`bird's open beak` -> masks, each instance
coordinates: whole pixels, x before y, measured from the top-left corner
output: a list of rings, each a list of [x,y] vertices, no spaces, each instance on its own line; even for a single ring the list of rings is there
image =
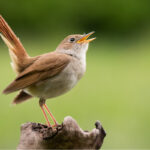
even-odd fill
[[[94,33],[96,32],[93,32],[95,31],[91,32],[85,35],[80,39],[76,42],[79,43],[88,43],[96,39],[95,37],[90,39],[87,39],[88,37]]]

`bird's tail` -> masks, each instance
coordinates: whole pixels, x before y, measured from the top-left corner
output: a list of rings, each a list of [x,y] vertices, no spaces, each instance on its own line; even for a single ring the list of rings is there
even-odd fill
[[[23,102],[31,98],[33,97],[22,90],[20,92],[15,98],[12,103],[13,104],[18,104]]]
[[[22,71],[24,68],[24,63],[28,58],[29,60],[29,57],[23,46],[20,41],[19,38],[17,38],[15,34],[4,19],[0,14],[0,35],[7,46],[8,46],[10,55],[12,62],[11,64],[13,69],[18,73]]]

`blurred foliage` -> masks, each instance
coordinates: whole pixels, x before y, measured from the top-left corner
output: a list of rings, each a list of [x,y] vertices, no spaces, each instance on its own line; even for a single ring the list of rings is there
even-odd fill
[[[25,0],[14,0],[10,1],[6,0],[0,0],[0,13],[8,20],[10,24],[16,28],[19,28],[23,30],[27,30],[31,32],[37,31],[44,32],[68,31],[73,29],[74,32],[80,30],[84,32],[89,31],[95,30],[100,33],[127,34],[137,31],[142,28],[144,28],[150,25],[150,19],[149,21],[150,11],[150,1],[148,0],[88,0],[79,0],[81,1],[73,0],[41,0],[29,0],[31,1]]]
[[[150,58],[150,27],[150,0],[60,0],[0,0],[0,12],[21,40],[23,44],[31,56],[33,56],[48,52],[55,49],[57,45],[63,38],[69,34],[88,32],[95,30],[97,39],[90,44],[89,50],[87,56],[87,71],[84,77],[75,88],[66,94],[53,100],[47,100],[48,104],[60,124],[65,116],[70,115],[76,119],[82,128],[90,130],[94,127],[93,123],[97,120],[101,121],[108,134],[104,142],[103,148],[115,149],[119,148],[130,149],[146,149],[150,148],[150,132],[149,128],[150,124],[149,110],[150,102]],[[0,148],[15,148],[19,139],[19,132],[20,124],[30,121],[35,122],[45,122],[36,97],[30,101],[15,107],[9,107],[10,103],[17,93],[14,93],[7,96],[2,94],[0,96]],[[0,92],[16,77],[9,64],[10,60],[6,47],[0,39],[0,66],[1,70],[0,81]]]

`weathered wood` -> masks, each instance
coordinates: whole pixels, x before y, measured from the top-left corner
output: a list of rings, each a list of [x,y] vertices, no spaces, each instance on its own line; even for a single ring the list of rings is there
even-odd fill
[[[21,133],[20,142],[18,146],[17,150],[26,149],[74,149],[98,149],[102,146],[104,138],[106,135],[106,133],[98,120],[95,124],[96,128],[95,128],[91,131],[84,131],[80,128],[75,120],[71,117],[66,117],[63,123],[56,128],[52,128],[38,123],[27,123],[22,125],[21,128]]]

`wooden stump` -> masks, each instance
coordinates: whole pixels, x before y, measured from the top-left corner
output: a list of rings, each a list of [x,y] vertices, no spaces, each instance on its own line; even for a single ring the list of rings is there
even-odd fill
[[[26,123],[21,126],[21,133],[20,142],[17,148],[17,150],[26,149],[98,149],[102,146],[104,138],[106,135],[106,133],[98,120],[95,124],[96,128],[89,132],[90,131],[84,131],[80,128],[75,120],[71,117],[66,117],[61,125],[60,125],[56,128],[52,128],[42,124],[38,123]]]

